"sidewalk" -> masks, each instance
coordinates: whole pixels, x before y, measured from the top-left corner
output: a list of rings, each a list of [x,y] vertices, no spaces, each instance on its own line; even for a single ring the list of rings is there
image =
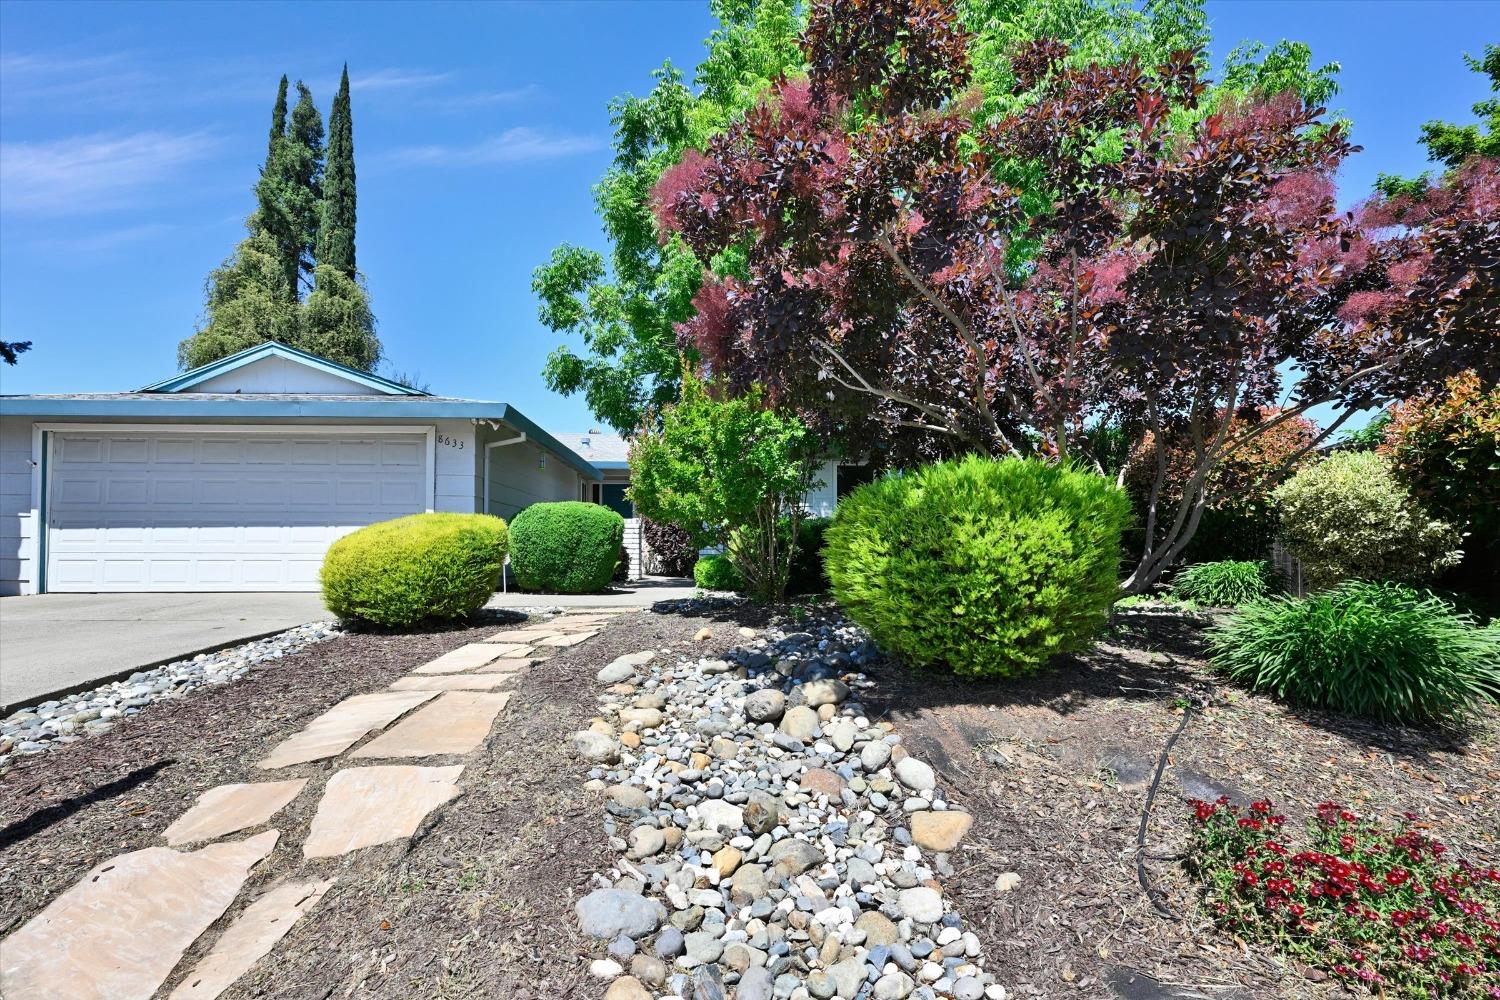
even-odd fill
[[[606,592],[582,595],[529,593],[513,590],[495,594],[485,606],[490,609],[506,609],[553,606],[573,608],[582,607],[647,607],[659,601],[691,598],[699,590],[690,578],[647,577],[643,579],[614,584]]]

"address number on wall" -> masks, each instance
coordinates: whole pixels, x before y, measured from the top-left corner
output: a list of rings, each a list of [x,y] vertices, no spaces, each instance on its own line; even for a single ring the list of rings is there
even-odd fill
[[[463,440],[450,436],[442,434],[437,434],[436,439],[439,444],[463,450],[465,446],[465,442]]]

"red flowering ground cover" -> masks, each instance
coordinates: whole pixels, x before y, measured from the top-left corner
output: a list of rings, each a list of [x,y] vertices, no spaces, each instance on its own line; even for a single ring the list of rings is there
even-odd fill
[[[1228,684],[1205,667],[1200,637],[1207,621],[1176,614],[1119,612],[1111,632],[1094,650],[1025,681],[976,685],[887,663],[874,667],[880,686],[870,711],[892,718],[914,752],[938,767],[951,796],[977,817],[966,843],[953,857],[944,888],[983,940],[989,967],[999,972],[1014,998],[1202,997],[1217,1000],[1340,1000],[1397,995],[1392,984],[1366,984],[1264,936],[1221,925],[1205,896],[1205,882],[1189,863],[1196,820],[1192,800],[1275,801],[1289,831],[1318,820],[1320,803],[1333,799],[1393,831],[1422,837],[1424,863],[1441,870],[1460,858],[1480,869],[1500,868],[1500,714],[1492,712],[1469,733],[1451,733],[1383,725],[1333,713],[1295,710]],[[1169,756],[1147,828],[1144,870],[1164,916],[1138,882],[1136,845],[1141,812],[1159,755],[1190,703],[1198,705]],[[1289,851],[1315,850],[1375,869],[1370,861],[1315,842],[1287,839]],[[1428,843],[1441,841],[1448,850],[1431,859]],[[1474,996],[1454,988],[1446,997]]]
[[[1418,815],[1407,813],[1394,829],[1361,817],[1339,803],[1322,802],[1308,825],[1307,845],[1299,850],[1284,829],[1285,820],[1267,800],[1254,801],[1245,811],[1223,796],[1214,803],[1193,801],[1193,843],[1188,866],[1205,884],[1206,903],[1215,921],[1228,932],[1267,944],[1344,980],[1403,997],[1478,996],[1500,999],[1500,870],[1449,858],[1446,846],[1417,828]]]

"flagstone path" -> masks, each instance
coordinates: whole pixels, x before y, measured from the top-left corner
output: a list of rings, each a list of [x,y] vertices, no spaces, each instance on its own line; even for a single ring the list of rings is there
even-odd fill
[[[192,945],[231,908],[257,865],[270,855],[282,833],[273,827],[238,840],[209,843],[189,853],[172,849],[266,826],[303,794],[320,797],[302,846],[306,869],[296,879],[280,879],[237,913],[201,960],[172,990],[169,1000],[214,1000],[254,966],[338,881],[325,859],[413,837],[436,808],[459,797],[464,757],[481,748],[510,699],[509,685],[553,650],[585,642],[624,609],[564,615],[452,650],[393,683],[391,689],[348,697],[281,742],[256,767],[265,770],[313,767],[310,774],[280,780],[230,784],[209,789],[162,834],[168,846],[134,851],[102,863],[0,944],[0,995],[10,1000],[49,1000],[61,996],[90,1000],[147,1000],[157,994]],[[441,767],[399,763],[341,767],[340,759],[409,760],[444,757]]]

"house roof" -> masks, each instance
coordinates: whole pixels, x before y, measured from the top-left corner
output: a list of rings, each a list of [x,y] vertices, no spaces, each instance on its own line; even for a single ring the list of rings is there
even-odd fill
[[[558,433],[557,439],[600,469],[628,468],[629,441],[621,436],[596,430],[580,433]]]
[[[599,468],[505,402],[437,396],[307,354],[277,342],[268,342],[132,392],[0,395],[0,416],[128,419],[169,422],[304,419],[421,420],[454,419],[505,424],[526,434],[529,440],[561,457],[564,462],[594,482],[604,478]],[[223,392],[188,391],[190,387],[269,357],[282,358],[375,390],[371,393]]]
[[[144,387],[138,392],[145,393],[181,392],[211,379],[270,357],[277,357],[313,368],[375,390],[380,393],[398,396],[426,396],[430,393],[307,353],[276,341],[267,341],[236,353]]]

